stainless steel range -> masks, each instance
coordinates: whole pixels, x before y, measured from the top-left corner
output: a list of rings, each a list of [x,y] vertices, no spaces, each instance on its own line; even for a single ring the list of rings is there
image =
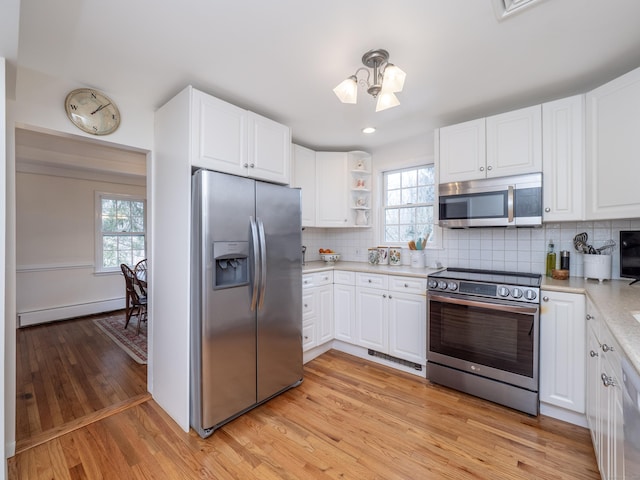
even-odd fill
[[[429,275],[427,297],[428,306],[427,351],[427,378],[431,381],[534,415],[538,413],[539,304],[541,275],[537,274],[463,269],[449,269]]]

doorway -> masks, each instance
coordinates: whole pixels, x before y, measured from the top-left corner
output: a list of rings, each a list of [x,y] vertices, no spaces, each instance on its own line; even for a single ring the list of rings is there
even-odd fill
[[[97,272],[95,268],[96,235],[95,192],[146,196],[146,153],[127,149],[89,138],[16,128],[16,304],[18,316],[16,398],[16,439],[18,445],[24,442],[24,432],[36,432],[40,436],[47,430],[64,430],[64,425],[80,421],[110,407],[146,392],[146,366],[139,367],[129,364],[118,347],[93,324],[102,312],[122,308],[124,296],[124,281],[119,271],[114,273]],[[32,426],[24,429],[24,422],[31,422]],[[117,380],[118,376],[127,377],[127,381]],[[112,369],[119,372],[102,374]],[[31,408],[22,408],[21,401]]]

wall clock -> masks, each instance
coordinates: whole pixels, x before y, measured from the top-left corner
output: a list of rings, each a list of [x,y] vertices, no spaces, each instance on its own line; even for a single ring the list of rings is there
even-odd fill
[[[85,88],[81,88],[72,91],[68,94],[65,100],[65,109],[68,117],[75,126],[87,133],[97,135],[106,135],[112,133],[119,127],[120,121],[120,114],[118,108],[114,102],[101,92],[91,89]]]

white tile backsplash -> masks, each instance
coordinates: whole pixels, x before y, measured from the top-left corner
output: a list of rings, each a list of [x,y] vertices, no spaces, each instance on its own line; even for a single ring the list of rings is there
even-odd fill
[[[463,229],[444,229],[442,233],[442,248],[426,250],[426,263],[431,266],[439,262],[449,267],[475,268],[540,273],[545,273],[546,255],[549,241],[553,239],[559,267],[560,250],[570,251],[570,266],[571,276],[582,276],[583,270],[582,255],[575,251],[572,240],[577,233],[586,232],[589,238],[588,243],[597,248],[607,240],[612,239],[619,243],[619,230],[640,230],[640,219],[603,221],[550,223],[538,228],[507,229],[501,228]],[[374,228],[348,228],[344,229],[316,228],[305,228],[302,233],[303,244],[307,246],[307,261],[320,260],[318,248],[330,248],[341,254],[341,260],[367,262],[367,248],[376,246]],[[612,255],[612,278],[619,278],[619,250],[617,246]]]

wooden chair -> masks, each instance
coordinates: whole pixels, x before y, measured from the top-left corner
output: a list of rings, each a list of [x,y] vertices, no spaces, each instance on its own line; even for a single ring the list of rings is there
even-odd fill
[[[146,296],[147,282],[147,259],[143,259],[136,264],[133,270],[138,280],[138,283],[143,292],[143,296]]]
[[[147,320],[147,300],[145,291],[141,286],[139,281],[134,271],[125,264],[121,264],[121,269],[125,278],[127,301],[125,329],[126,329],[130,320],[133,315],[136,315],[138,319],[138,324],[137,333],[139,335],[141,323],[142,322]]]

